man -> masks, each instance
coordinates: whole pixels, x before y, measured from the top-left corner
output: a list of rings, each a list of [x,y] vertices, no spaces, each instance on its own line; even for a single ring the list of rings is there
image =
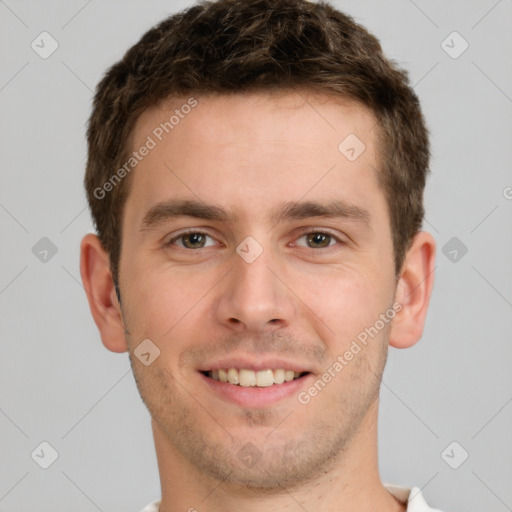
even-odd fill
[[[154,27],[111,68],[98,86],[88,132],[89,151],[85,185],[98,236],[88,233],[81,244],[81,273],[92,313],[105,346],[113,352],[128,352],[141,397],[150,410],[163,496],[144,511],[195,511],[422,511],[429,510],[419,490],[381,484],[377,460],[377,421],[379,388],[389,345],[405,349],[420,340],[433,284],[435,242],[430,234],[420,231],[429,154],[428,138],[418,101],[404,73],[383,57],[378,41],[362,27],[327,4],[295,0],[223,0],[196,5]]]

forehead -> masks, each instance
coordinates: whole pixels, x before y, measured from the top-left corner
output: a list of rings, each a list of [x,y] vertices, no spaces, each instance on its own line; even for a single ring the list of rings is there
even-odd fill
[[[145,110],[138,119],[132,134],[132,145],[137,146],[147,135],[151,135],[157,142],[170,143],[174,140],[177,144],[192,131],[197,139],[204,143],[230,143],[242,140],[247,141],[248,136],[277,140],[281,139],[289,143],[294,141],[312,143],[313,136],[321,134],[326,145],[337,148],[340,136],[349,128],[365,139],[365,143],[373,144],[372,133],[376,123],[375,117],[369,109],[360,103],[344,97],[333,98],[324,94],[308,91],[280,91],[237,94],[214,94],[198,96],[191,95],[163,100],[156,105]],[[296,121],[307,121],[307,125],[296,123]],[[282,129],[286,123],[286,132]]]
[[[287,198],[297,200],[301,197],[335,199],[335,190],[353,198],[379,193],[376,178],[376,121],[371,112],[360,104],[344,99],[334,99],[315,93],[281,91],[277,93],[262,93],[196,96],[169,99],[143,112],[137,122],[132,135],[131,149],[136,152],[145,146],[152,146],[134,168],[128,200],[147,210],[151,205],[170,196],[191,197],[210,203],[217,202],[231,203],[233,209],[239,208],[241,214],[267,208],[272,200]]]

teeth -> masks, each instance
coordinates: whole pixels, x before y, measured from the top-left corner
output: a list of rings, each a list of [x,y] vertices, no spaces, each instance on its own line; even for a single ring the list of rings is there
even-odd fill
[[[267,387],[276,384],[281,384],[285,382],[289,382],[299,377],[300,373],[292,370],[278,369],[273,370],[269,369],[257,371],[256,372],[248,369],[240,369],[230,368],[228,369],[221,369],[208,372],[208,376],[216,380],[234,385],[239,385],[243,387]]]
[[[277,369],[273,371],[274,375],[274,383],[277,384],[282,384],[285,380],[285,370],[283,369]]]
[[[253,371],[245,369],[241,369],[239,372],[240,384],[241,386],[246,387],[254,387],[256,384],[256,373]]]
[[[237,370],[233,368],[230,368],[228,371],[228,382],[231,384],[236,385],[240,383],[239,380],[239,375]]]
[[[274,378],[273,371],[269,369],[270,370],[264,370],[256,372],[256,385],[259,387],[266,387],[270,386],[274,384]]]

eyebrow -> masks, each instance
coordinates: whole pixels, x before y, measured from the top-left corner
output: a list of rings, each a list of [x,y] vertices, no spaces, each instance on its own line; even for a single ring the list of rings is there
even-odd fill
[[[323,203],[314,201],[296,202],[288,202],[284,203],[270,212],[269,218],[273,225],[289,220],[297,220],[315,217],[342,218],[359,222],[371,228],[371,216],[368,210],[341,200],[334,200]],[[237,220],[237,216],[222,207],[195,200],[170,199],[156,204],[149,209],[142,220],[140,231],[152,230],[167,221],[185,216],[201,219],[224,222]]]
[[[369,228],[371,227],[371,216],[369,211],[359,206],[340,200],[334,200],[323,203],[310,201],[302,202],[288,202],[272,212],[271,219],[275,224],[292,219],[305,219],[313,217],[340,218],[357,221],[363,223]]]
[[[230,217],[227,211],[221,207],[206,204],[200,201],[192,200],[186,200],[172,199],[158,203],[149,209],[145,215],[142,221],[140,230],[143,231],[152,229],[169,220],[180,217],[186,216],[208,220],[227,221]]]

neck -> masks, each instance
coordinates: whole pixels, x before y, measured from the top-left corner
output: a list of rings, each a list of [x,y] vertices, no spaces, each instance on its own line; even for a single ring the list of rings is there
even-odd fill
[[[286,510],[291,512],[309,510],[320,512],[348,511],[353,512],[371,512],[377,510],[384,512],[403,512],[407,508],[390,494],[381,483],[378,471],[377,448],[377,416],[378,400],[376,400],[346,450],[338,456],[324,473],[313,478],[307,483],[272,492],[265,490],[248,489],[229,482],[222,482],[203,473],[182,456],[156,422],[152,423],[160,475],[162,494],[160,512],[196,511],[205,512],[227,512],[243,510],[247,512],[258,512],[270,510]]]

